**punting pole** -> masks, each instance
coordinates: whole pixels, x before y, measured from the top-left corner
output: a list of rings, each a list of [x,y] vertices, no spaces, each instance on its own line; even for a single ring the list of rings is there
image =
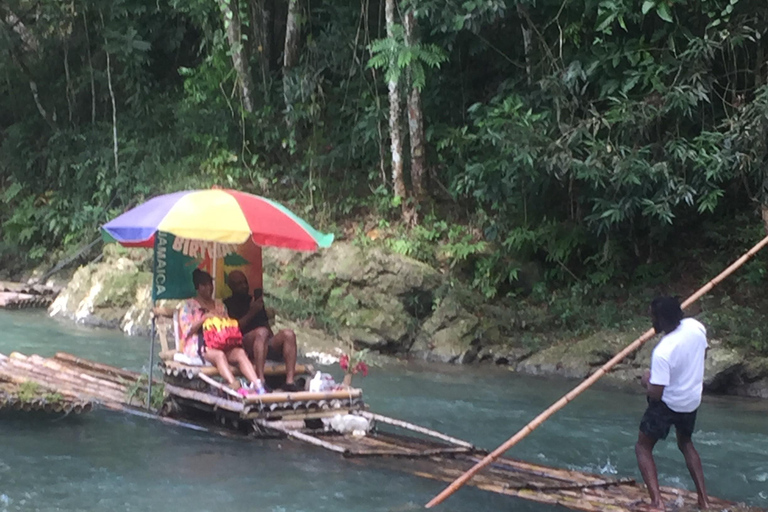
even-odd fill
[[[151,292],[152,296],[151,324],[150,341],[149,367],[147,373],[148,379],[147,402],[146,407],[149,412],[151,409],[152,385],[152,374],[154,362],[154,351],[156,331],[156,319],[154,309],[156,305],[156,287],[157,253],[157,241],[158,231],[155,234],[155,247],[153,247],[152,281],[152,288]]]
[[[156,319],[153,311],[151,324],[150,347],[150,352],[148,374],[147,408],[147,410],[151,410],[152,384],[152,371],[154,363],[154,350],[156,331]],[[152,301],[153,309],[156,302]]]
[[[589,387],[629,354],[640,347],[648,340],[654,336],[655,330],[651,328],[615,356],[594,373],[530,422],[513,436],[454,481],[440,493],[426,504],[426,508],[430,508],[441,503],[455,492],[483,468],[490,464],[538,427],[556,412],[561,409]],[[681,304],[681,308],[686,308],[712,289],[718,284],[755,255],[759,251],[768,244],[768,235],[751,249],[713,279],[689,297]]]

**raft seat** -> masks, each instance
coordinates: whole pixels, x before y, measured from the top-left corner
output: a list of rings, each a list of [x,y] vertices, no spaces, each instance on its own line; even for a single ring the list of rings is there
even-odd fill
[[[178,310],[174,310],[172,315],[162,314],[156,315],[156,331],[161,347],[160,357],[166,367],[180,372],[191,377],[201,373],[210,377],[220,376],[216,366],[187,364],[174,359],[176,354],[181,354],[178,317]],[[286,375],[285,363],[267,360],[265,366],[265,377],[277,377]],[[297,376],[309,376],[315,371],[311,365],[297,364],[295,370]],[[230,364],[230,370],[237,376],[241,376],[240,369]]]

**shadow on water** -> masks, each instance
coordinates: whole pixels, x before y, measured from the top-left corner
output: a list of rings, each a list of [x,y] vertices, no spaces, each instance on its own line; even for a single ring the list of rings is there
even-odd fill
[[[336,511],[380,511],[405,512],[419,509],[445,485],[390,470],[375,469],[293,441],[247,441],[220,437],[99,410],[83,416],[53,417],[38,414],[0,413],[0,512],[27,510],[185,510]],[[503,368],[396,364],[372,369],[370,376],[355,383],[362,386],[372,410],[464,438],[486,448],[494,448],[574,386],[574,382],[519,376]],[[601,388],[588,391],[510,451],[510,456],[540,463],[615,476],[638,478],[633,449],[644,397]],[[712,494],[768,508],[768,437],[765,420],[768,409],[766,402],[708,397],[700,413],[696,436]],[[19,352],[49,356],[60,350],[136,371],[146,366],[147,339],[125,337],[112,331],[83,328],[52,320],[39,313],[0,311],[0,353]],[[437,510],[460,512],[482,510],[546,511],[554,508],[465,488]],[[656,450],[662,484],[692,488],[686,469],[673,441],[667,441]],[[322,369],[340,377],[336,366]]]

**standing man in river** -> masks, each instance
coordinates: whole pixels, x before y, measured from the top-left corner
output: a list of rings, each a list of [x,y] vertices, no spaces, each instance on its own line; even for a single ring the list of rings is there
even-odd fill
[[[658,440],[667,438],[671,425],[675,426],[678,447],[682,453],[696,488],[699,508],[704,509],[709,507],[701,461],[692,441],[697,411],[702,397],[705,356],[708,347],[705,327],[693,318],[684,318],[678,299],[670,297],[658,297],[651,302],[651,316],[655,333],[665,333],[653,351],[650,370],[646,370],[642,378],[642,384],[646,390],[648,405],[640,424],[639,434],[635,449],[639,468],[650,495],[652,507],[658,510],[665,510],[661,497],[656,466],[652,452]]]

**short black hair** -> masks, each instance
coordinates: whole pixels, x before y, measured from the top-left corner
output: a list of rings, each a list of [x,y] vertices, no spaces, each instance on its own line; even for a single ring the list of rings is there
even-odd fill
[[[203,271],[198,268],[192,272],[192,279],[195,290],[197,290],[201,285],[205,284],[212,283],[213,279],[211,275],[207,272]]]
[[[659,326],[666,332],[670,332],[676,328],[680,323],[684,316],[678,297],[663,296],[655,298],[651,303],[651,312],[659,322]]]

